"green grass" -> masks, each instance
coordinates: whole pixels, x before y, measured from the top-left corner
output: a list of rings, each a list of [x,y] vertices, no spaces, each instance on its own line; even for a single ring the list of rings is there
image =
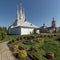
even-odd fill
[[[37,52],[33,53],[33,56],[31,52],[31,55],[37,59],[40,60],[49,60],[42,55],[46,55],[44,54],[48,52],[52,52],[56,55],[55,56],[54,60],[60,60],[60,41],[53,39],[53,36],[54,38],[56,34],[56,36],[60,36],[60,33],[52,33],[54,34],[48,33],[50,34],[46,33],[48,34],[41,34],[37,35],[39,34],[28,35],[24,35],[20,36],[20,37],[24,38],[17,44],[26,50],[30,49],[32,46],[33,50],[37,50],[35,51]],[[15,41],[18,37],[19,39],[19,35],[7,35],[5,39],[3,40],[11,40],[15,39]],[[31,40],[27,40],[23,37],[30,37],[31,39],[31,36],[34,36],[34,39],[32,39],[34,43],[31,44]],[[52,38],[51,37],[47,38],[43,37],[46,35],[47,36],[52,36]],[[37,36],[40,36],[38,39]],[[43,36],[42,38],[40,37]]]
[[[60,34],[60,33],[44,33],[46,34],[42,33],[38,35],[38,34],[24,35],[20,36],[21,37],[32,36],[36,37],[37,36],[43,36],[41,37],[48,36],[55,36],[53,35],[59,36]],[[2,40],[1,39],[1,35],[0,37],[0,41],[6,41],[9,40],[7,41],[19,38],[19,35],[6,35],[4,39]]]
[[[6,35],[4,39],[2,41],[1,39],[1,35],[0,38],[0,42],[8,41],[12,40],[16,40],[19,36],[20,35]]]
[[[19,45],[26,50],[30,48],[31,47],[33,47],[33,50],[37,50],[35,51],[37,52],[33,53],[34,57],[38,59],[39,60],[49,60],[42,55],[45,55],[45,53],[50,52],[48,53],[52,52],[56,55],[55,56],[54,60],[60,60],[60,42],[56,40],[52,39],[47,38],[49,39],[45,38],[46,39],[42,38],[37,41],[39,42],[32,45],[28,45],[20,42]],[[32,55],[31,52],[30,54]]]
[[[44,41],[44,46],[43,44],[42,49],[46,52],[53,52],[55,55],[55,59],[53,60],[60,60],[60,42],[56,40],[52,39],[48,39]]]

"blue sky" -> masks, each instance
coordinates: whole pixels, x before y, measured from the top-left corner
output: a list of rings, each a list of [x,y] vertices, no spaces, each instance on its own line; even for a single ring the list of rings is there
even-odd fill
[[[25,11],[26,19],[32,23],[38,26],[42,26],[44,24],[47,26],[51,26],[51,22],[53,17],[54,17],[56,21],[56,25],[59,26],[60,26],[60,0],[4,0],[0,0],[0,26],[4,26],[9,27],[13,22],[14,20],[15,22],[16,16],[16,6],[19,5],[20,5],[20,1],[22,1],[23,6]]]

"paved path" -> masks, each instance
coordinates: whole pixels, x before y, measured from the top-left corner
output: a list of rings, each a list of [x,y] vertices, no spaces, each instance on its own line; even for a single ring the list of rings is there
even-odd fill
[[[2,42],[4,43],[0,43],[0,60],[16,60],[14,56],[13,57],[11,50],[10,52],[8,45],[7,47],[7,42]]]

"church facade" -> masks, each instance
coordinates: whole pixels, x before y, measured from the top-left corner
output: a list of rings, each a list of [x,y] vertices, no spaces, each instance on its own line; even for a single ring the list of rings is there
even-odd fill
[[[9,25],[8,32],[10,34],[20,34],[20,35],[33,34],[34,33],[34,29],[38,27],[33,24],[27,21],[25,17],[24,11],[22,5],[20,5],[20,10],[19,12],[19,7],[17,5],[17,8],[16,19],[10,27]]]

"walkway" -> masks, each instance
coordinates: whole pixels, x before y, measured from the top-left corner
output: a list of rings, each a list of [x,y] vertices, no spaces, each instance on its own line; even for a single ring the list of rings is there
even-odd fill
[[[13,56],[11,50],[10,52],[8,45],[7,47],[7,42],[2,42],[4,43],[0,43],[0,60],[15,60],[17,59]]]

